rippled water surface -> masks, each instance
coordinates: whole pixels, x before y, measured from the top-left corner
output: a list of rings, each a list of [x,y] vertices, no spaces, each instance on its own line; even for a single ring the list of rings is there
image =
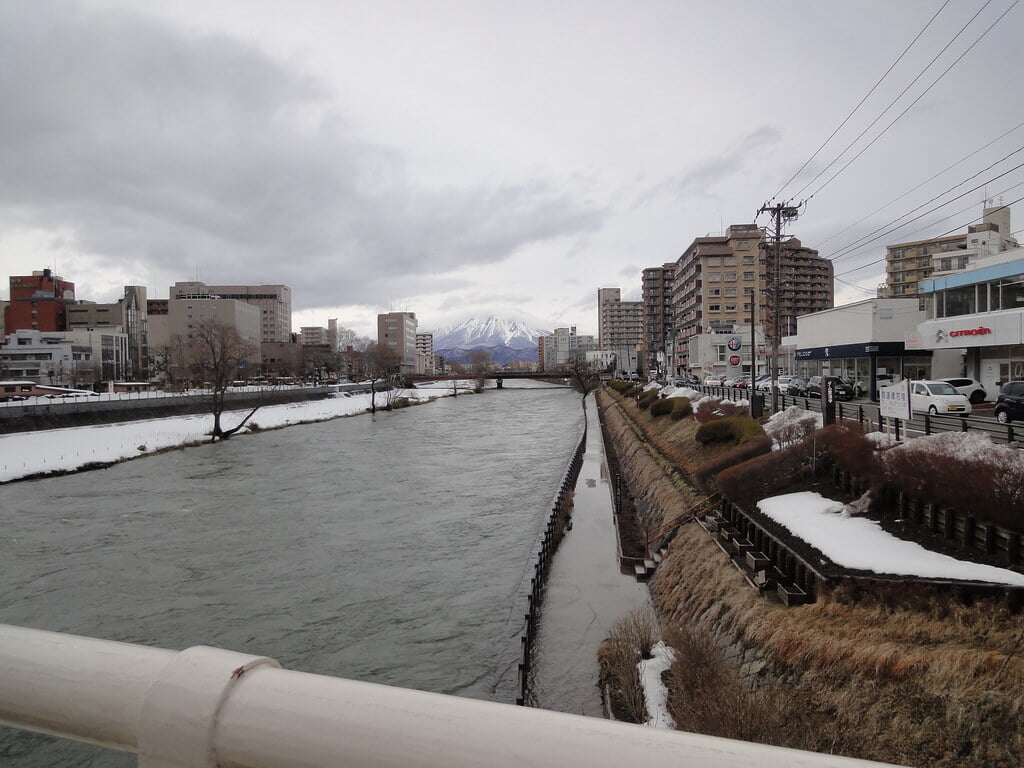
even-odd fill
[[[518,625],[509,618],[536,536],[582,427],[578,396],[565,389],[536,388],[485,392],[391,413],[289,428],[135,461],[100,471],[0,487],[0,622],[179,649],[202,643],[271,657],[288,668],[472,697],[505,699],[514,684]],[[13,766],[86,765],[135,765],[135,757],[0,728],[0,763]]]

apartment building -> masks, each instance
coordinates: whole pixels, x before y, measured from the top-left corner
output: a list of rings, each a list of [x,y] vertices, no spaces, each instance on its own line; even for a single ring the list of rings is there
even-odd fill
[[[886,277],[885,292],[888,297],[914,296],[920,293],[920,283],[936,273],[964,270],[972,261],[1018,247],[1018,243],[1012,236],[1010,208],[1001,204],[983,208],[982,224],[969,226],[966,234],[954,234],[928,239],[895,244],[886,246]]]
[[[555,366],[554,349],[554,336],[539,336],[537,340],[538,351],[537,368],[538,372],[549,372],[553,370]]]
[[[645,268],[642,273],[642,300],[643,305],[642,324],[642,337],[645,349],[648,370],[659,372],[666,370],[667,344],[672,338],[672,313],[671,309],[672,287],[675,271],[675,263],[668,263],[658,267]]]
[[[4,310],[4,329],[8,334],[23,329],[47,332],[67,331],[67,307],[75,301],[75,284],[56,275],[49,269],[43,269],[26,276],[9,276],[10,300]]]
[[[643,370],[643,360],[640,351],[643,347],[643,316],[644,306],[642,301],[621,301],[620,288],[606,288],[598,290],[599,331],[598,338],[598,347],[615,353],[619,370],[638,371]]]
[[[777,298],[767,303],[767,313],[762,322],[765,337],[770,340],[774,338],[775,318],[777,312],[780,337],[796,334],[797,317],[834,308],[834,267],[830,260],[820,257],[817,251],[803,246],[796,237],[783,242],[778,277]],[[776,293],[774,274],[767,274],[766,279],[770,298]],[[770,272],[774,254],[768,252],[768,268]]]
[[[391,312],[378,315],[378,345],[385,346],[396,354],[399,360],[399,372],[403,374],[415,374],[417,359],[417,321],[415,313],[409,312]]]
[[[795,332],[797,317],[831,308],[834,303],[832,263],[794,238],[784,242],[777,270],[773,252],[764,248],[764,231],[754,224],[735,224],[728,227],[722,236],[696,237],[675,263],[670,302],[671,325],[674,336],[671,346],[671,373],[678,375],[699,370],[714,371],[718,354],[710,355],[711,345],[690,350],[690,341],[702,333],[737,334],[740,338],[749,339],[751,319],[764,338],[772,340],[776,314],[782,336]],[[766,360],[754,360],[755,370],[765,372]]]
[[[416,333],[416,349],[418,358],[417,367],[417,372],[426,375],[436,375],[438,367],[433,344],[433,333]]]
[[[287,342],[291,340],[292,315],[291,287],[277,284],[263,285],[209,285],[202,282],[191,282],[176,282],[169,290],[169,300],[188,298],[201,299],[215,297],[241,301],[257,307],[260,311],[260,342]]]

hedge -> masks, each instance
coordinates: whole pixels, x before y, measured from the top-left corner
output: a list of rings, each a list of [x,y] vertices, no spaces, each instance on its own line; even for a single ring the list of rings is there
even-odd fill
[[[699,427],[695,435],[695,439],[699,444],[704,445],[715,443],[728,443],[733,442],[742,443],[765,434],[762,426],[750,417],[734,416],[706,422]]]

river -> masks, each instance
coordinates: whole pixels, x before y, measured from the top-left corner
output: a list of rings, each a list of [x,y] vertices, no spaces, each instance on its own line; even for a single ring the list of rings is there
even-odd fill
[[[0,622],[178,649],[201,644],[270,656],[287,668],[457,695],[510,701],[515,682],[519,624],[509,616],[538,534],[583,425],[578,396],[566,389],[517,384],[517,388],[440,400],[427,406],[283,429],[146,458],[98,471],[0,487]],[[135,757],[16,730],[0,729],[0,761],[9,766],[133,766]]]

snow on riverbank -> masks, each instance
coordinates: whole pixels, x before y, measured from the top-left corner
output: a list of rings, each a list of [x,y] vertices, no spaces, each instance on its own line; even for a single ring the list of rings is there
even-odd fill
[[[670,669],[675,657],[675,651],[663,641],[659,641],[651,648],[652,658],[640,660],[637,664],[649,719],[643,725],[649,727],[675,729],[675,723],[668,709],[668,692],[662,680],[662,674]]]
[[[884,531],[878,523],[866,518],[849,516],[842,502],[830,500],[815,492],[800,492],[764,499],[758,503],[759,509],[837,564],[849,568],[869,571],[880,574],[906,575],[932,578],[977,581],[1024,586],[1024,575],[997,567],[958,560],[952,557],[928,550],[916,543],[902,540]]]
[[[199,414],[90,426],[0,435],[0,483],[47,472],[75,470],[92,463],[109,463],[137,457],[143,454],[207,440],[212,424],[212,415]],[[353,394],[297,403],[262,406],[251,419],[261,430],[319,421],[365,413],[370,407],[371,394]],[[451,383],[440,383],[431,388],[406,389],[402,394],[414,401],[423,402],[453,393]],[[222,418],[224,427],[229,428],[240,421],[250,410],[225,412]],[[378,408],[384,403],[384,396],[379,392],[376,397]],[[459,382],[464,393],[471,382]],[[244,429],[234,440],[245,434]]]

